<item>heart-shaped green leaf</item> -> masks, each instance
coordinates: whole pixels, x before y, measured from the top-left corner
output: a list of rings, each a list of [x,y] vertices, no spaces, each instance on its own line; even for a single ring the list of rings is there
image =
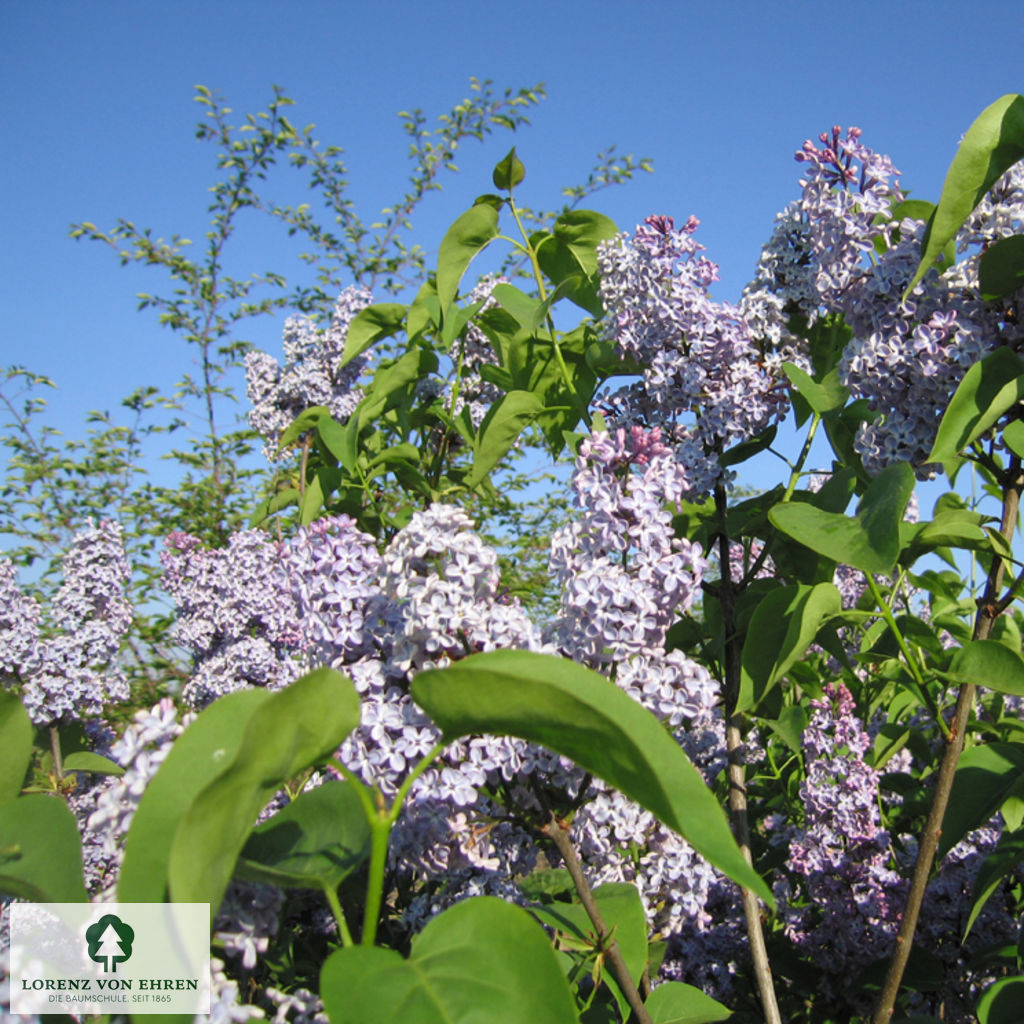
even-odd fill
[[[238,873],[243,877],[288,888],[335,888],[366,859],[369,853],[370,829],[354,783],[332,781],[302,794],[268,820],[253,830],[242,851]]]
[[[437,293],[441,310],[447,310],[455,298],[462,277],[470,262],[498,233],[498,212],[492,205],[480,204],[472,207],[457,218],[443,238],[439,251],[436,280]]]
[[[75,817],[60,797],[47,794],[30,794],[0,805],[0,893],[36,902],[84,902],[88,900],[83,879],[81,841]]]
[[[654,1024],[716,1024],[732,1016],[732,1011],[705,994],[699,989],[681,982],[666,982],[657,986],[646,1001],[645,1006]]]
[[[320,994],[332,1024],[514,1024],[577,1024],[575,1001],[545,933],[525,910],[491,896],[466,899],[432,919],[413,941],[409,959],[385,948],[360,946],[338,949],[327,959],[321,972]]]

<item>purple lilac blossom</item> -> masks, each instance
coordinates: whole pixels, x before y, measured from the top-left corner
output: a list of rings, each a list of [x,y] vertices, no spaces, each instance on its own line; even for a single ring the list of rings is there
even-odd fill
[[[311,320],[303,316],[290,317],[285,323],[284,336],[285,365],[281,366],[275,357],[260,351],[250,352],[246,357],[247,394],[252,406],[248,417],[249,425],[265,439],[264,454],[273,462],[282,457],[277,450],[281,435],[300,413],[312,406],[326,407],[333,418],[342,423],[351,415],[362,396],[358,381],[369,361],[367,354],[356,357],[339,370],[350,324],[357,313],[371,303],[372,297],[368,291],[351,287],[339,294],[329,326],[320,332]]]
[[[711,300],[708,288],[718,277],[718,266],[699,254],[702,248],[693,237],[699,222],[693,216],[678,230],[671,217],[651,216],[638,228],[631,239],[625,233],[598,247],[606,333],[624,355],[634,357],[643,368],[643,380],[601,399],[612,426],[660,428],[663,440],[686,470],[686,498],[698,498],[727,478],[718,461],[718,453],[757,434],[784,417],[789,398],[779,379],[765,363],[750,325],[739,307]]]
[[[785,882],[778,887],[778,895],[788,903],[786,931],[795,945],[811,955],[816,965],[831,976],[824,988],[842,986],[842,980],[888,953],[898,926],[905,882],[890,866],[893,859],[889,835],[881,826],[878,807],[879,773],[864,760],[871,741],[856,713],[853,698],[843,683],[828,683],[823,698],[811,701],[812,716],[803,736],[806,776],[800,790],[805,810],[804,826],[791,834],[788,865],[796,889],[807,902],[803,905],[794,902]]]
[[[5,671],[15,671],[22,684],[22,699],[28,713],[36,725],[97,717],[108,703],[128,700],[128,682],[116,663],[119,647],[132,622],[132,609],[124,593],[131,573],[123,548],[121,526],[106,519],[97,526],[92,524],[78,531],[63,562],[63,582],[51,601],[48,630],[40,630],[40,610],[33,600],[17,594],[12,570],[0,564],[0,583],[10,601],[0,621],[0,663]]]
[[[793,263],[809,258],[818,295],[813,303],[804,295],[802,313],[812,322],[820,305],[827,312],[840,313],[854,333],[839,362],[840,379],[855,399],[866,399],[874,418],[860,426],[854,445],[872,474],[897,461],[909,461],[922,479],[935,474],[926,462],[942,413],[968,367],[993,350],[997,342],[1019,339],[1020,295],[998,304],[981,301],[977,277],[977,253],[941,273],[933,267],[903,303],[896,301],[910,283],[919,262],[924,223],[907,218],[890,220],[890,208],[903,199],[891,161],[860,143],[860,130],[851,128],[844,139],[838,127],[820,137],[822,148],[808,141],[796,156],[808,166],[797,214],[805,229],[805,236],[793,235]],[[997,198],[1008,200],[1001,208],[988,199],[957,240],[962,252],[972,245],[986,245],[1020,222],[1020,174],[1011,170],[996,188]]]
[[[252,684],[277,689],[295,680],[301,671],[294,654],[303,642],[297,624],[297,606],[287,578],[281,567],[278,546],[257,530],[234,533],[225,549],[205,550],[198,538],[182,533],[169,534],[162,557],[165,587],[179,607],[173,638],[192,653],[196,668],[182,695],[192,707],[202,708],[220,695]]]

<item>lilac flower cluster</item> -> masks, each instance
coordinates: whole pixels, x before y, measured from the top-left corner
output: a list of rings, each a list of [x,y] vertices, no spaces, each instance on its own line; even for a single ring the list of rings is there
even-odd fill
[[[291,317],[285,322],[284,337],[285,365],[281,366],[276,358],[262,351],[252,351],[246,357],[247,396],[253,405],[248,417],[250,427],[265,439],[264,454],[273,461],[279,458],[277,450],[281,434],[303,410],[313,406],[325,406],[335,420],[344,422],[356,408],[361,397],[358,381],[368,363],[368,355],[360,356],[339,369],[350,324],[355,315],[373,300],[367,290],[351,287],[339,294],[329,326],[322,333],[310,319],[300,316]]]
[[[653,658],[663,650],[666,633],[677,612],[689,610],[699,589],[705,564],[699,545],[674,537],[667,505],[678,502],[689,489],[688,470],[664,444],[660,427],[647,431],[636,425],[610,433],[599,430],[581,443],[572,482],[576,502],[583,512],[581,518],[558,531],[552,539],[551,569],[562,595],[561,610],[549,633],[560,650],[594,667],[635,656]]]
[[[457,394],[451,411],[457,416],[467,405],[474,427],[479,427],[489,408],[503,393],[497,386],[485,380],[481,374],[481,368],[486,365],[497,365],[498,361],[493,344],[475,323],[470,322],[463,337],[456,344],[451,356],[461,368]],[[492,295],[495,285],[509,283],[505,277],[493,274],[483,276],[466,297],[466,306],[481,302],[480,312],[496,307],[498,302]],[[446,396],[446,406],[451,403],[452,391],[449,385]]]
[[[198,538],[182,533],[169,534],[162,557],[165,587],[177,604],[178,616],[172,636],[191,652],[197,669],[183,691],[183,698],[194,707],[202,707],[223,694],[248,685],[281,688],[301,674],[293,652],[302,644],[297,627],[297,606],[280,563],[277,546],[256,529],[233,534],[225,550],[204,550]]]
[[[166,697],[150,709],[136,712],[133,721],[105,754],[125,770],[122,776],[106,776],[89,790],[71,797],[70,806],[80,821],[83,846],[83,860],[88,891],[100,900],[112,896],[123,855],[124,840],[147,785],[167,756],[174,741],[196,716],[190,713],[180,718],[172,700]]]
[[[743,312],[732,304],[712,302],[708,288],[718,277],[718,266],[699,254],[702,248],[693,237],[699,222],[693,216],[678,230],[671,217],[651,216],[637,229],[631,240],[625,233],[598,248],[602,300],[607,312],[606,331],[624,355],[633,356],[643,367],[643,380],[603,399],[614,426],[657,427],[688,471],[686,497],[706,495],[724,475],[717,457],[724,449],[748,439],[784,416],[788,398],[772,366],[766,363]]]
[[[892,220],[891,209],[903,199],[892,160],[862,144],[860,130],[852,127],[844,136],[837,126],[820,137],[820,146],[808,140],[795,156],[806,165],[801,200],[782,213],[741,306],[760,336],[786,341],[789,333],[784,314],[798,313],[811,324],[824,312],[841,314],[854,333],[839,364],[841,380],[855,398],[866,399],[875,418],[861,426],[855,443],[870,473],[897,461],[909,461],[923,478],[933,472],[925,463],[942,413],[966,369],[1002,341],[1018,338],[1022,295],[997,304],[982,302],[978,285],[976,253],[940,274],[933,268],[902,305],[893,300],[909,285],[919,262],[924,223],[907,218]],[[1005,176],[961,232],[958,243],[961,253],[1020,229],[1024,172],[1014,169]]]
[[[32,720],[38,725],[97,717],[107,704],[128,699],[128,683],[115,663],[121,643],[132,622],[132,609],[124,592],[131,573],[123,548],[121,526],[106,520],[78,531],[63,562],[63,581],[52,600],[48,624],[44,622],[39,604],[19,590],[11,562],[0,560],[0,670],[22,683],[22,698]]]
[[[878,807],[879,773],[864,761],[871,740],[856,715],[853,698],[843,683],[828,684],[822,699],[811,701],[813,713],[803,736],[806,776],[800,791],[805,809],[804,827],[791,836],[788,867],[797,885],[797,892],[788,892],[785,882],[778,887],[779,901],[788,903],[786,931],[796,946],[810,954],[818,966],[838,979],[887,954],[898,926],[904,881],[890,866],[892,856],[888,832],[881,828]]]

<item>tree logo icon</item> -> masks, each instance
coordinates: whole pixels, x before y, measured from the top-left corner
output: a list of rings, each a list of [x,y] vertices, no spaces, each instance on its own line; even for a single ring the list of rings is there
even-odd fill
[[[117,963],[127,961],[132,954],[132,945],[135,933],[133,929],[114,914],[106,914],[87,929],[85,934],[88,945],[88,952],[91,959],[96,962],[102,964],[105,972],[116,972]]]

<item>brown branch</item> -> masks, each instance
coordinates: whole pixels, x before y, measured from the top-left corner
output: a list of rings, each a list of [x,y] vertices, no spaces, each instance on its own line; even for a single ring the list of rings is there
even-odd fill
[[[735,588],[731,575],[730,544],[726,529],[727,499],[724,487],[719,484],[714,493],[720,522],[719,543],[720,578],[718,595],[721,607],[724,632],[724,691],[725,697],[730,816],[736,841],[747,863],[753,867],[750,839],[745,769],[743,761],[742,716],[735,711],[739,695],[742,669],[742,651],[735,629]],[[767,1024],[783,1024],[774,989],[774,982],[765,944],[761,919],[761,908],[755,892],[741,885],[742,901],[755,976]]]
[[[941,834],[941,828],[950,797],[954,776],[964,744],[965,734],[976,691],[975,683],[964,683],[960,690],[943,757],[938,774],[930,810],[921,839],[912,879],[889,967],[874,1013],[873,1024],[889,1024],[912,947],[915,931]],[[998,600],[1005,572],[1005,564],[998,552],[993,552],[993,562],[988,575],[984,594],[979,603],[972,636],[973,640],[988,639],[997,616],[1002,609]],[[1005,475],[1002,518],[1000,531],[1008,544],[1011,540],[1016,526],[1024,480],[1019,459],[1015,455]]]
[[[549,822],[542,830],[555,844],[569,872],[581,902],[594,927],[599,948],[605,952],[621,989],[639,1024],[654,1024],[626,965],[618,945],[604,921],[594,898],[567,830],[556,815],[552,814]]]

